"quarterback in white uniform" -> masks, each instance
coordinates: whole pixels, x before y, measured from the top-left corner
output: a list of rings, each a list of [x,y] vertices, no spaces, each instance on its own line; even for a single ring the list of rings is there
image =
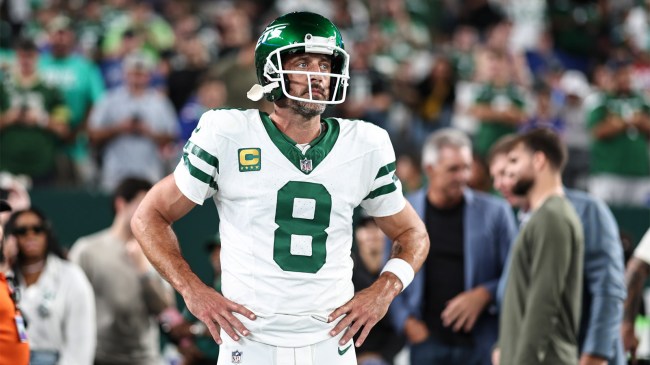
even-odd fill
[[[205,323],[221,348],[218,364],[356,364],[350,340],[355,333],[362,331],[356,346],[361,344],[374,324],[385,314],[392,299],[408,284],[426,256],[428,240],[424,226],[402,195],[401,186],[395,175],[395,156],[387,132],[367,122],[320,117],[326,105],[344,102],[348,78],[348,58],[338,29],[328,20],[314,13],[291,13],[277,19],[263,31],[256,49],[256,63],[260,85],[255,85],[248,94],[251,99],[266,98],[276,103],[272,115],[255,110],[221,109],[206,112],[184,148],[182,158],[173,174],[156,185],[141,204],[132,221],[133,230],[149,259],[183,296],[189,310]],[[222,296],[201,283],[182,258],[170,224],[210,197],[215,201],[220,219],[219,230],[222,242]],[[374,286],[355,294],[351,279],[353,262],[351,258],[353,210],[360,205],[395,242],[392,257]]]

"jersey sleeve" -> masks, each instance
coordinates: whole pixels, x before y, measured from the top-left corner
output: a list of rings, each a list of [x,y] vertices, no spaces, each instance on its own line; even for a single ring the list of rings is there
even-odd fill
[[[634,251],[633,256],[645,262],[646,263],[650,264],[650,229],[649,229],[639,243]]]
[[[218,151],[216,141],[215,125],[217,124],[215,111],[210,111],[203,114],[196,128],[187,142],[184,147],[181,159],[174,172],[174,178],[179,189],[187,198],[200,205],[207,199],[214,195],[218,189],[217,180],[218,182],[219,166]]]
[[[395,174],[396,166],[396,160],[393,148],[387,133],[383,130],[381,148],[371,153],[371,164],[375,167],[376,173],[372,178],[369,191],[361,203],[361,207],[371,216],[380,217],[389,216],[399,212],[405,207],[405,199],[402,193],[402,188],[401,183]]]

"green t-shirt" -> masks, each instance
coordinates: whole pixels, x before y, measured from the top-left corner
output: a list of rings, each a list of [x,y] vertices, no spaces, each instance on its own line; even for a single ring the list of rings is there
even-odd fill
[[[490,83],[485,85],[480,89],[477,97],[475,103],[480,104],[489,105],[493,108],[502,110],[510,107],[513,105],[519,109],[524,109],[524,98],[520,91],[512,84],[502,87],[498,87]],[[517,127],[509,123],[498,120],[482,120],[476,133],[475,138],[475,148],[479,155],[486,156],[491,146],[500,138],[505,135],[517,132]]]
[[[15,174],[24,174],[36,178],[44,177],[52,174],[55,168],[55,161],[60,143],[58,136],[43,126],[48,121],[47,116],[55,116],[61,121],[67,120],[68,113],[61,94],[57,89],[48,86],[41,82],[36,83],[30,87],[22,87],[10,80],[0,83],[0,114],[10,109],[29,109],[43,116],[43,125],[38,126],[19,124],[13,124],[1,130],[0,137],[0,170],[8,171]]]
[[[123,34],[128,30],[132,30],[139,33],[144,34],[145,43],[142,46],[142,50],[157,61],[161,51],[167,50],[173,48],[175,36],[172,28],[166,20],[158,16],[153,16],[147,19],[146,23],[136,24],[129,15],[123,15],[115,20],[108,28],[102,43],[102,49],[105,54],[112,54],[118,50],[122,42]]]
[[[92,63],[81,56],[73,55],[63,58],[56,58],[50,55],[43,55],[39,61],[39,71],[45,83],[59,88],[62,92],[67,106],[70,110],[70,123],[71,129],[75,129],[82,124],[87,113],[93,105],[104,95],[104,84],[99,69]],[[74,158],[83,158],[87,156],[87,142],[84,135],[80,137],[68,153]]]
[[[635,129],[631,128],[610,138],[599,140],[593,139],[591,145],[591,170],[592,174],[606,173],[634,177],[650,176],[650,158],[648,150],[648,140]],[[650,105],[641,95],[634,93],[626,96],[609,94],[603,96],[588,116],[588,128],[592,129],[605,120],[608,114],[618,115],[625,119],[630,117],[634,112],[641,111],[650,115]]]
[[[577,331],[580,321],[581,296],[583,285],[584,240],[582,227],[578,216],[570,202],[565,197],[553,196],[548,198],[523,227],[519,233],[511,249],[509,263],[510,267],[501,312],[509,314],[500,318],[498,345],[501,351],[501,364],[508,365],[530,364],[563,365],[575,364],[578,356]]]
[[[14,108],[18,109],[23,108],[27,108],[35,111],[39,114],[43,114],[44,118],[43,122],[47,123],[46,115],[55,116],[59,120],[68,122],[69,114],[63,96],[59,89],[50,86],[41,81],[36,82],[33,86],[25,87],[19,85],[9,78],[0,84],[0,112],[5,112],[10,109]]]

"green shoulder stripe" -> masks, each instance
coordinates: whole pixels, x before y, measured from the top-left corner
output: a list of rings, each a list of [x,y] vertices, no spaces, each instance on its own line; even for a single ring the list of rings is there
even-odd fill
[[[388,184],[373,190],[362,200],[372,199],[382,195],[388,194],[393,192],[398,189],[395,183],[396,182],[392,182]]]
[[[183,160],[191,176],[209,185],[212,189],[218,190],[217,184],[211,176],[193,165],[189,159],[187,153],[183,153]]]
[[[217,172],[219,172],[219,161],[217,157],[209,153],[201,148],[188,140],[184,147],[185,153],[191,153],[205,162],[212,166],[216,168]]]
[[[376,179],[377,179],[386,175],[390,173],[391,172],[396,170],[396,164],[394,160],[393,162],[381,167],[378,172],[375,178]]]

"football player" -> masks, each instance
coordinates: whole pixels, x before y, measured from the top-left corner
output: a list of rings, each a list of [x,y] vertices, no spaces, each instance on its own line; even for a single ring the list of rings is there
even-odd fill
[[[218,364],[356,364],[352,337],[360,331],[356,346],[362,344],[370,330],[385,314],[393,298],[409,284],[428,252],[428,238],[424,225],[402,194],[401,184],[395,175],[395,155],[387,132],[367,122],[321,117],[327,105],[342,103],[345,99],[349,76],[349,59],[339,30],[327,19],[314,13],[298,12],[279,17],[264,30],[256,45],[255,60],[259,83],[251,88],[247,96],[255,101],[265,97],[274,103],[274,111],[269,115],[258,110],[219,109],[205,112],[185,147],[182,158],[174,172],[156,185],[141,203],[132,221],[132,228],[146,255],[183,297],[189,310],[206,324],[213,337],[221,346]],[[222,295],[200,281],[183,258],[171,224],[210,197],[214,200],[220,217],[219,226],[222,242]],[[360,204],[394,242],[391,258],[374,284],[355,295],[351,279],[353,262],[351,258],[353,210]]]

